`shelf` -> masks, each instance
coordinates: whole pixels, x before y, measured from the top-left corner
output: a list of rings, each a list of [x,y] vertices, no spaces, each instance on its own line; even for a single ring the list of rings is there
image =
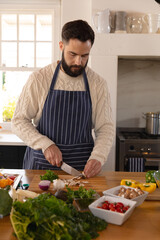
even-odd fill
[[[159,45],[160,41],[160,34],[127,34],[129,33],[117,34],[113,33],[107,34],[99,34],[97,33],[95,37],[95,41],[91,54],[93,56],[113,56],[126,57],[130,56],[135,57],[160,59],[160,49]]]

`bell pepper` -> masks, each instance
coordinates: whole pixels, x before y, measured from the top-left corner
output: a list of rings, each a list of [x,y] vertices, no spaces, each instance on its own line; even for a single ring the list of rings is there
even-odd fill
[[[0,179],[0,188],[4,188],[9,185],[13,185],[12,184],[14,181],[9,178],[2,178],[4,179]]]
[[[140,183],[139,186],[140,187],[142,191],[146,191],[150,193],[154,192],[156,189],[156,183]]]
[[[146,180],[146,183],[151,183],[149,182],[153,183],[156,183],[155,179],[153,173],[154,175],[155,170],[151,170],[147,172],[145,176]]]
[[[122,179],[120,185],[124,185],[135,188],[138,187],[139,183],[139,182],[136,181],[131,179]]]

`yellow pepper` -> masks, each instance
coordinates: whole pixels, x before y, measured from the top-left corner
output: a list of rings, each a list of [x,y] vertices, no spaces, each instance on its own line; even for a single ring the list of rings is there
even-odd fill
[[[139,182],[136,181],[131,179],[122,179],[120,185],[124,185],[135,188],[138,187],[139,183]]]
[[[156,183],[140,183],[139,186],[141,189],[141,190],[146,191],[150,193],[154,192],[156,189]]]

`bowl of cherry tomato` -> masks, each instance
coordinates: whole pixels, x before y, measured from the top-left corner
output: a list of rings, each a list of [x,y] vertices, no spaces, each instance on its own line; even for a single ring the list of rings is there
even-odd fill
[[[101,197],[88,206],[93,215],[105,220],[107,222],[112,224],[121,225],[130,217],[133,211],[136,206],[136,202],[134,201],[119,197],[107,196],[107,195]]]

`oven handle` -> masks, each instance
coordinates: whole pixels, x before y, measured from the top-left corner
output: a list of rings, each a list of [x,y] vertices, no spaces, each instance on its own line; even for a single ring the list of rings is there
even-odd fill
[[[146,162],[160,162],[160,158],[145,158]]]

